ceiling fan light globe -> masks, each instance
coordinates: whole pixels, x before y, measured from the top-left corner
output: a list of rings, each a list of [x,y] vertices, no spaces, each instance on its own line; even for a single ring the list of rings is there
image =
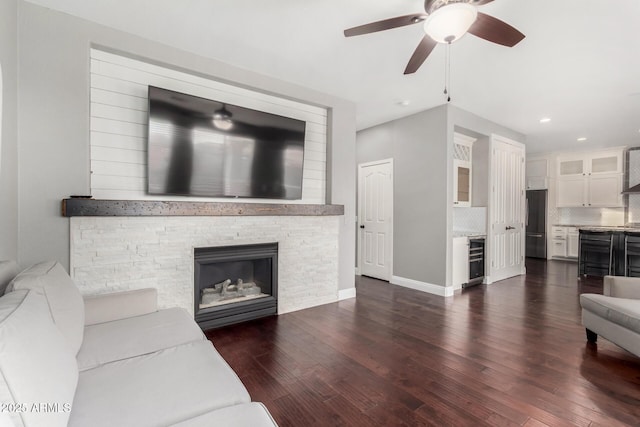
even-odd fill
[[[457,40],[464,35],[475,21],[477,17],[477,11],[476,7],[468,3],[452,3],[441,7],[429,15],[424,23],[424,32],[434,40],[440,43],[449,43]]]
[[[215,127],[221,130],[229,130],[233,127],[233,123],[231,119],[229,118],[213,118],[213,123]]]
[[[223,108],[214,112],[213,116],[212,121],[215,127],[221,130],[230,130],[233,126],[233,122],[231,118],[232,116],[230,112]]]

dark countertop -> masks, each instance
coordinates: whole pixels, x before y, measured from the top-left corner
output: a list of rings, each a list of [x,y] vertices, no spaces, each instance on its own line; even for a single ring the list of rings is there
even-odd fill
[[[640,233],[640,226],[579,226],[580,230],[595,231],[614,231],[623,232],[627,231],[638,232]]]
[[[612,226],[593,225],[575,224],[552,224],[552,226],[557,227],[573,227],[585,230],[606,231],[635,231],[640,232],[640,225],[634,225]]]

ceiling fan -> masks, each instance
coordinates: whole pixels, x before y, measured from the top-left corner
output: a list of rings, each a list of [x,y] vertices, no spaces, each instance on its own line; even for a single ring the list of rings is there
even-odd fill
[[[425,35],[415,50],[406,67],[404,74],[410,74],[417,71],[438,43],[444,43],[449,44],[459,39],[467,32],[488,41],[510,47],[514,46],[526,36],[510,25],[496,18],[478,11],[477,7],[491,2],[494,0],[425,0],[424,7],[426,13],[420,13],[396,17],[354,27],[344,30],[344,36],[349,37],[372,33],[419,23],[424,23]]]

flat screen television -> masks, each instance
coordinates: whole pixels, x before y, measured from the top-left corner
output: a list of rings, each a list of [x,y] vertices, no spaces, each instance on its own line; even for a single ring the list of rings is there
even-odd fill
[[[286,117],[150,86],[149,91],[148,154],[148,193],[155,195],[169,195],[242,198],[301,199],[306,121]]]

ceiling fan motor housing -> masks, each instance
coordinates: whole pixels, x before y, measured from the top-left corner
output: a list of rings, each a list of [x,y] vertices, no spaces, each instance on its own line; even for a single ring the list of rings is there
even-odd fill
[[[467,3],[473,5],[477,2],[474,0],[425,0],[425,10],[429,15],[438,9],[449,4],[460,3]]]

